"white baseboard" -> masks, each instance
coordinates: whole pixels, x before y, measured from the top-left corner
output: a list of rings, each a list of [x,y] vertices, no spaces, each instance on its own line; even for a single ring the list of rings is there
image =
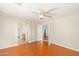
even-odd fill
[[[62,47],[73,50],[74,51],[75,51],[79,52],[79,50],[74,48],[69,47],[59,43],[54,42],[52,43]]]
[[[6,46],[4,46],[0,47],[0,49],[4,49],[14,47],[19,45],[17,43],[16,45]]]

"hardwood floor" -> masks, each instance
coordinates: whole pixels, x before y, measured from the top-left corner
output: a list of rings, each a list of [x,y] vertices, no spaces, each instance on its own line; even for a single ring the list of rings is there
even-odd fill
[[[79,52],[74,51],[66,48],[61,47],[57,45],[53,44],[50,46],[47,45],[49,44],[45,41],[43,42],[35,42],[28,44],[28,43],[18,46],[9,48],[3,49],[0,50],[0,56],[79,56]]]

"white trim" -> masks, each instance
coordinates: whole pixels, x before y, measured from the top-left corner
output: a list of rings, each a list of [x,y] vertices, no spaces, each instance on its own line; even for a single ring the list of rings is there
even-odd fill
[[[18,47],[18,44],[15,45],[3,47],[0,47],[0,49],[5,49],[13,47]]]
[[[79,50],[74,48],[69,47],[59,43],[54,42],[50,44],[55,44],[62,47],[73,50],[74,51],[75,51],[79,52]]]

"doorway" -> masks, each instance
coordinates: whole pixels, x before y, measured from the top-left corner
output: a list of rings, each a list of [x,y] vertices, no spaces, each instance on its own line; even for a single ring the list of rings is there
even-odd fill
[[[48,41],[48,29],[47,25],[43,25],[43,41],[49,42]]]
[[[38,25],[37,28],[37,37],[38,41],[44,41],[48,42],[48,26],[46,25]]]

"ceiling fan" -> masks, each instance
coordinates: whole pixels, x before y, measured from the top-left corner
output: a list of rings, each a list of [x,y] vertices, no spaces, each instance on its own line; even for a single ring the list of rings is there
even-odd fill
[[[40,20],[42,20],[46,17],[51,18],[53,14],[54,15],[55,14],[51,12],[57,9],[55,8],[45,11],[43,9],[39,9],[38,8],[39,12],[31,12],[39,16]]]

